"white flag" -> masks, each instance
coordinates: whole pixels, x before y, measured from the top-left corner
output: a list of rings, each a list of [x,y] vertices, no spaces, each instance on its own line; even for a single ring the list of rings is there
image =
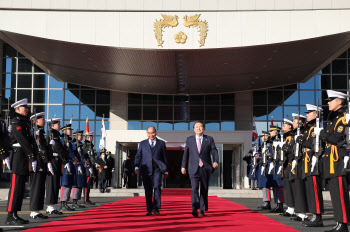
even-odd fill
[[[102,150],[104,147],[105,149],[105,144],[106,132],[104,123],[104,119],[102,119],[101,135],[99,148]]]

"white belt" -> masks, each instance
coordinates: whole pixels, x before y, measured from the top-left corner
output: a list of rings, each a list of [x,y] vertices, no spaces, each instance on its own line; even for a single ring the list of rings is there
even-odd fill
[[[12,145],[14,146],[12,147],[20,147],[22,146],[18,143],[16,143]]]
[[[53,153],[54,158],[55,157],[58,157],[60,155],[57,153]]]

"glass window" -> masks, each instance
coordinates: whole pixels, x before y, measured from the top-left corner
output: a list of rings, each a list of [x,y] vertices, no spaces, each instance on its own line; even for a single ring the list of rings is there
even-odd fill
[[[80,99],[83,105],[84,104],[95,104],[95,90],[81,90],[81,94]]]
[[[59,118],[63,119],[63,106],[61,105],[49,105],[48,108],[48,118],[52,118],[51,119],[55,117],[55,118]]]
[[[46,104],[47,102],[47,95],[48,91],[46,90],[33,90],[33,103],[37,103]]]
[[[298,89],[298,88],[297,84],[294,84],[290,85],[284,86],[284,89],[289,89],[290,90],[294,89],[294,90]]]
[[[341,89],[345,89],[346,91],[348,83],[347,76],[345,75],[333,75],[332,78],[332,89],[340,90]]]
[[[321,75],[317,75],[315,76],[316,82],[316,89],[321,89]]]
[[[235,103],[235,94],[221,94],[221,105],[234,105]]]
[[[43,74],[34,74],[34,88],[48,88],[47,77],[47,75]]]
[[[157,103],[157,95],[150,95],[144,94],[143,97],[143,104],[154,105],[158,104]]]
[[[158,107],[159,111],[159,120],[173,120],[173,106],[160,106]]]
[[[221,122],[221,130],[224,131],[231,131],[235,130],[235,122],[231,121],[224,121],[226,122]]]
[[[25,59],[20,58],[19,60],[18,58],[18,72],[32,72],[32,62],[30,60],[23,58]]]
[[[208,105],[220,105],[220,95],[206,95],[205,98],[205,104]]]
[[[38,113],[43,112],[47,113],[47,106],[43,105],[34,105],[33,108],[33,114],[34,112]],[[47,116],[45,114],[45,120]]]
[[[331,83],[330,76],[328,75],[321,75],[321,89],[330,89],[331,87]]]
[[[189,126],[187,122],[175,122],[174,125],[174,130],[189,130],[188,127]]]
[[[97,95],[96,104],[110,104],[110,91],[104,90],[97,90]]]
[[[267,131],[267,123],[266,121],[262,122],[260,122],[256,121],[255,124],[256,124],[256,128],[258,135],[261,135],[262,131]]]
[[[16,75],[14,74],[4,74],[3,77],[3,87],[8,88],[16,88]]]
[[[87,126],[86,121],[86,119],[79,121],[80,129],[80,130],[84,130],[84,134],[86,131],[86,124]],[[88,122],[89,124],[89,132],[90,132],[94,131],[95,135],[96,133],[94,130],[94,121],[91,121],[90,118]]]
[[[268,104],[271,105],[278,105],[282,104],[283,98],[283,96],[282,91],[268,91]]]
[[[3,89],[4,93],[5,91],[4,95],[6,99],[10,98],[10,102],[14,103],[15,101],[15,91],[17,90],[13,89]],[[7,104],[7,99],[6,102]]]
[[[97,105],[96,108],[96,118],[97,120],[101,120],[103,117],[104,114],[105,120],[109,118],[110,117],[109,112],[110,114],[110,106]]]
[[[95,106],[93,105],[81,105],[81,116],[79,117],[83,118],[87,118],[85,117],[88,116],[88,118],[92,120],[95,119]]]
[[[6,58],[4,64],[6,65],[3,65],[3,72],[12,73],[16,72],[16,59],[8,58]]]
[[[220,106],[206,106],[205,109],[205,120],[220,120]]]
[[[21,100],[22,99],[27,98],[30,103],[32,102],[31,93],[33,91],[29,90],[17,90],[17,101]]]
[[[205,130],[208,131],[216,131],[220,130],[220,123],[216,122],[206,122],[205,126]]]
[[[128,104],[140,104],[141,106],[142,100],[142,96],[141,94],[137,94],[129,93],[128,96]]]
[[[272,118],[272,116],[274,121],[282,121],[283,117],[283,107],[281,106],[269,106],[268,109],[268,114],[269,112],[268,119],[270,122]]]
[[[158,130],[173,130],[173,126],[172,122],[159,122],[158,125]]]
[[[221,109],[221,120],[229,121],[233,121],[235,118],[235,110],[234,106],[222,106]]]
[[[144,106],[143,109],[143,120],[157,120],[157,106]]]
[[[334,60],[332,63],[332,73],[335,74],[346,74],[347,72],[347,61],[345,60]]]
[[[255,118],[255,120],[267,120],[267,106],[254,106],[253,109],[253,115]]]
[[[299,109],[299,107],[297,106],[285,106],[284,109],[284,115],[283,117],[288,119],[291,120],[292,120],[292,113],[298,113]]]
[[[64,83],[64,86],[66,86],[66,88],[71,89],[80,89],[80,86],[78,85],[68,83]]]
[[[286,91],[285,89],[284,94],[284,104],[287,105],[298,105],[299,99],[298,101],[299,96],[299,92],[297,90],[295,91]]]
[[[32,74],[27,75],[19,74],[18,77],[18,83],[17,87],[20,88],[32,88]]]
[[[256,105],[267,105],[267,92],[265,91],[254,91],[253,94],[253,104]]]
[[[141,106],[129,106],[128,109],[128,120],[141,120]]]
[[[3,52],[3,56],[6,57],[17,57],[17,50],[12,47],[9,45],[5,43],[4,42],[3,49],[4,49]]]
[[[328,65],[324,68],[323,68],[321,72],[323,73],[321,74],[330,74],[331,67],[330,69],[331,64]]]
[[[190,104],[193,105],[203,105],[204,103],[204,95],[194,95],[190,97]]]
[[[347,51],[345,51],[345,52],[341,54],[338,58],[347,58]]]
[[[300,105],[310,104],[315,105],[315,92],[313,91],[300,91]]]
[[[63,97],[64,91],[62,90],[49,90],[49,103],[52,104],[62,104],[63,102]]]
[[[159,104],[164,105],[172,105],[173,103],[173,96],[171,95],[159,95],[158,98]]]
[[[79,105],[66,105],[65,108],[65,117],[63,118],[70,120],[71,116],[72,114],[73,116],[73,120],[79,120],[80,116],[79,115]],[[86,115],[82,115],[82,117],[86,117]]]
[[[189,116],[188,107],[186,106],[174,106],[174,120],[186,120],[190,119],[187,117]],[[192,106],[191,108],[193,108]]]
[[[144,121],[143,124],[143,130],[146,130],[151,126],[155,127],[157,130],[157,123],[153,121]]]
[[[204,120],[204,106],[191,106],[190,109],[190,119],[194,121],[199,120]]]
[[[36,65],[34,63],[34,72],[37,73],[44,73],[44,71]]]
[[[68,104],[79,104],[79,90],[75,90],[71,89],[72,90],[65,90],[65,103]]]
[[[309,80],[304,83],[300,83],[300,89],[314,89],[315,87],[314,82],[315,84],[315,77],[310,78]]]
[[[142,130],[141,123],[140,121],[128,121],[128,130]]]
[[[64,82],[60,82],[56,80],[56,79],[51,76],[50,75],[49,82],[50,88],[64,88]]]
[[[189,100],[188,97],[189,96],[174,96],[174,104],[177,105],[188,105]]]

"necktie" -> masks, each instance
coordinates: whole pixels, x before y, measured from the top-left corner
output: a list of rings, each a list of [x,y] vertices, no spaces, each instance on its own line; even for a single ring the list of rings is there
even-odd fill
[[[198,153],[200,153],[201,147],[201,138],[197,138],[197,143]],[[203,165],[203,163],[200,157],[199,160],[199,166],[202,167]]]
[[[151,146],[153,149],[154,145],[154,141],[151,141]]]

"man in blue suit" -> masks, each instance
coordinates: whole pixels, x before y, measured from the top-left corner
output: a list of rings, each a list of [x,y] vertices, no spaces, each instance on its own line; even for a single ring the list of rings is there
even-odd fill
[[[148,139],[141,141],[138,151],[135,157],[135,173],[138,174],[141,172],[143,183],[145,190],[145,194],[147,210],[146,216],[152,215],[152,208],[154,211],[155,216],[160,214],[159,210],[161,207],[161,183],[163,173],[166,179],[168,175],[168,164],[166,150],[166,146],[164,141],[156,138],[157,133],[155,128],[151,126],[147,129],[147,133]],[[154,200],[152,204],[152,201],[153,189],[154,191]]]
[[[194,125],[194,131],[196,135],[191,136],[187,138],[186,143],[185,149],[182,162],[182,167],[181,171],[185,176],[186,172],[186,168],[188,165],[188,169],[192,187],[191,197],[192,199],[192,214],[194,217],[198,217],[198,209],[200,209],[199,216],[205,216],[204,211],[208,211],[208,191],[209,179],[210,175],[218,166],[218,152],[212,137],[203,134],[205,127],[204,123],[200,121],[196,121]],[[210,155],[212,155],[213,161],[213,165],[211,159]],[[199,184],[200,186],[200,198],[199,195]]]

